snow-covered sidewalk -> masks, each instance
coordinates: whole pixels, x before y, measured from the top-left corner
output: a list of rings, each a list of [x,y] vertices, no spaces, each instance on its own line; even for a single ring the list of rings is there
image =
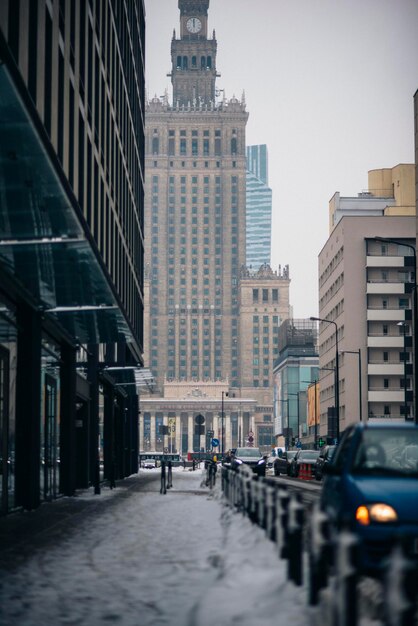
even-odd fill
[[[43,626],[64,624],[93,626],[111,623],[127,626],[233,626],[269,626],[273,623],[290,623],[294,626],[304,626],[313,623],[311,610],[306,603],[306,593],[286,580],[286,563],[278,558],[274,544],[266,539],[264,532],[242,516],[233,512],[222,503],[218,484],[212,493],[205,487],[203,470],[192,472],[177,468],[173,471],[173,488],[164,495],[159,494],[159,470],[141,470],[140,474],[120,482],[115,490],[104,489],[101,496],[94,496],[90,491],[73,498],[80,507],[72,517],[68,514],[51,527],[40,531],[9,551],[5,560],[0,560],[0,624],[6,626]],[[17,556],[10,568],[14,550]]]

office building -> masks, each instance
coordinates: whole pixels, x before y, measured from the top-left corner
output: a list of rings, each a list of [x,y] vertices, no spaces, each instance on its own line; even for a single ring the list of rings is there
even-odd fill
[[[274,434],[277,445],[284,445],[288,448],[293,447],[298,440],[302,441],[305,447],[316,447],[318,430],[315,426],[315,420],[309,419],[307,414],[308,390],[313,383],[317,384],[319,379],[318,336],[316,324],[310,320],[302,319],[285,319],[278,329],[277,356],[274,362],[273,374],[274,378]]]
[[[268,185],[268,154],[266,145],[255,145],[246,147],[247,158],[246,205],[246,267],[252,271],[257,271],[264,264],[271,264],[271,238],[272,216],[272,191]]]
[[[2,513],[17,507],[32,508],[61,494],[72,495],[77,487],[93,485],[98,494],[103,477],[112,481],[132,473],[137,467],[138,395],[136,381],[141,376],[143,312],[144,48],[144,6],[142,0],[132,0],[122,3],[73,0],[66,2],[19,2],[5,0],[0,3],[0,274],[0,344],[1,392],[0,433],[3,444],[0,480]]]

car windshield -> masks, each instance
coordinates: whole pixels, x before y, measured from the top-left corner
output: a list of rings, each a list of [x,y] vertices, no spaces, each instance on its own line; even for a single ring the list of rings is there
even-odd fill
[[[288,451],[287,454],[287,459],[291,459],[296,455],[296,451]]]
[[[259,449],[255,448],[238,448],[235,455],[238,457],[260,457],[262,456]]]
[[[418,475],[418,429],[394,428],[376,429],[366,429],[363,433],[356,452],[353,464],[353,471],[361,473],[369,473],[391,475]]]
[[[319,451],[313,450],[309,450],[305,451],[302,451],[300,454],[299,458],[308,459],[315,459],[318,457],[319,453]]]

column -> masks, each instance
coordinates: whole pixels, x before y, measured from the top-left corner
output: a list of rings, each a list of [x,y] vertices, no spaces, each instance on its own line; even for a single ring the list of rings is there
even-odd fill
[[[238,446],[243,446],[243,418],[241,410],[239,413],[238,420]]]
[[[36,508],[40,503],[40,445],[41,393],[41,315],[22,303],[17,310],[17,362],[16,385],[16,504],[27,509]]]
[[[169,437],[168,435],[164,435],[163,438],[163,447],[164,451],[167,449],[169,449]],[[164,426],[168,426],[168,415],[164,415],[163,418],[163,424]]]
[[[144,422],[143,413],[141,412],[139,416],[139,452],[141,453],[144,449]]]
[[[188,416],[188,452],[193,452],[193,414]]]
[[[151,413],[150,418],[150,450],[154,452],[155,451],[156,451],[156,415]]]
[[[181,455],[181,420],[180,415],[176,415],[176,421],[175,440],[175,444],[176,452]]]
[[[61,347],[61,364],[60,368],[61,380],[60,408],[61,412],[60,471],[61,492],[68,496],[73,496],[76,486],[76,430],[75,426],[76,404],[76,351],[74,347],[65,343]]]
[[[213,422],[214,438],[219,439],[220,439],[219,426],[219,419],[217,415],[215,416],[214,414],[213,418]]]
[[[232,445],[232,441],[231,422],[231,418],[230,414],[225,414],[225,452],[230,449],[231,449]]]

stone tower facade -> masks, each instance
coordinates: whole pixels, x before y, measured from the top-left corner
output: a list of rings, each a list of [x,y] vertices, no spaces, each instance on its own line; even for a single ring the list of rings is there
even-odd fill
[[[179,0],[180,16],[180,39],[174,31],[172,43],[172,65],[173,103],[169,104],[168,97],[151,99],[146,108],[146,123],[145,262],[145,358],[155,375],[158,388],[162,389],[164,380],[228,380],[231,386],[239,387],[238,349],[239,323],[239,279],[241,266],[245,264],[246,176],[245,131],[248,116],[243,99],[218,100],[216,96],[216,38],[207,39],[207,24],[208,0]]]

